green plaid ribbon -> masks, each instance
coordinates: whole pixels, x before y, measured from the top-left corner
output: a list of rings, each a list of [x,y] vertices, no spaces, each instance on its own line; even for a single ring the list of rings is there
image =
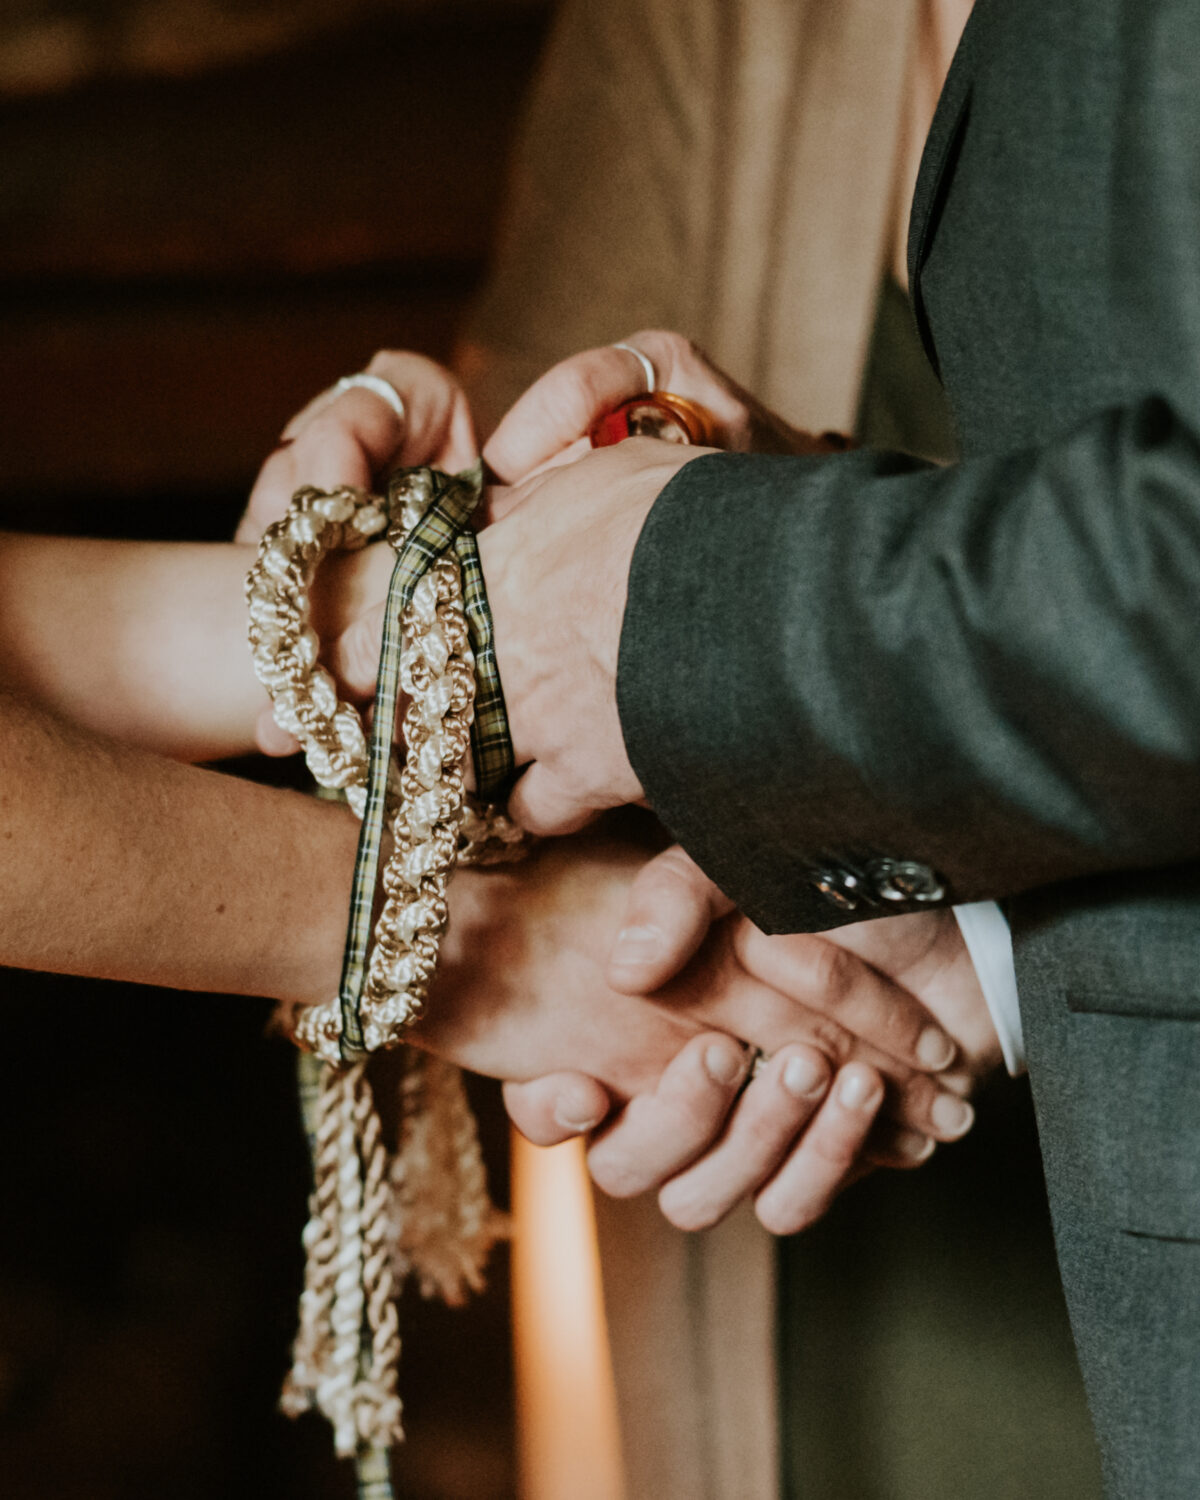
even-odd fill
[[[339,995],[342,1022],[340,1048],[343,1059],[352,1060],[365,1052],[360,1013],[383,830],[386,785],[394,731],[402,640],[401,620],[420,580],[440,557],[453,548],[461,567],[466,620],[475,663],[477,685],[471,738],[477,793],[485,802],[501,794],[513,770],[513,753],[493,644],[491,619],[475,534],[470,522],[484,491],[481,464],[454,477],[430,468],[433,499],[398,553],[387,593],[368,767],[368,793],[359,837]],[[389,509],[400,509],[399,489],[415,471],[402,469],[390,482]]]
[[[395,1500],[390,1475],[389,1449],[371,1447],[357,1457],[356,1466],[357,1500]]]

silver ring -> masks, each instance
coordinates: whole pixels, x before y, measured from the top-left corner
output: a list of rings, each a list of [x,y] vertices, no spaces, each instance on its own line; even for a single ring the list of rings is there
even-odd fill
[[[646,394],[652,394],[657,387],[657,378],[653,363],[643,352],[630,344],[624,342],[612,344],[612,348],[626,352],[634,356],[641,366],[646,384]]]
[[[402,425],[406,425],[407,417],[404,401],[393,385],[383,377],[364,372],[360,372],[340,378],[328,391],[322,405],[328,404],[350,389],[360,388],[368,391],[384,401],[392,410]]]

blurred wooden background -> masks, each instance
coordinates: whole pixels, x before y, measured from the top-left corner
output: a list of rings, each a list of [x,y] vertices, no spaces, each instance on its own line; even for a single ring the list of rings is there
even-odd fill
[[[126,536],[227,537],[257,466],[292,410],[387,343],[448,356],[459,317],[483,273],[515,117],[544,33],[547,6],[522,0],[421,4],[358,0],[63,0],[10,4],[0,20],[0,526]],[[0,1101],[0,1492],[6,1500],[335,1500],[352,1492],[350,1471],[334,1462],[325,1423],[290,1423],[273,1411],[293,1324],[307,1177],[287,1045],[263,1039],[266,1004],[4,972],[0,1000],[10,1066]],[[489,1293],[466,1311],[405,1305],[402,1385],[410,1436],[396,1467],[405,1500],[510,1500],[515,1483],[506,1254],[499,1253]],[[493,1092],[481,1089],[496,1187],[506,1193],[506,1134]]]
[[[165,511],[168,497],[242,490],[288,415],[327,382],[362,365],[378,345],[412,346],[443,357],[485,262],[515,116],[543,35],[547,6],[527,0],[447,0],[440,4],[284,5],[277,0],[226,8],[246,33],[254,13],[275,32],[230,60],[206,34],[222,20],[214,5],[78,0],[62,9],[92,41],[76,44],[78,74],[47,68],[58,86],[24,86],[0,63],[0,183],[0,499],[94,516],[98,499],[139,496]],[[143,32],[160,12],[169,64],[133,55],[119,16],[139,16]],[[39,27],[0,22],[0,49],[29,54],[38,35],[49,48],[58,33],[46,18]],[[196,51],[188,52],[181,16],[196,21]]]

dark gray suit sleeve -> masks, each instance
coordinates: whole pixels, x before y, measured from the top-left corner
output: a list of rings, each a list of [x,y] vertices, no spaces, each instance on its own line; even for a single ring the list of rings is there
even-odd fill
[[[927,863],[945,880],[947,900],[990,898],[1081,875],[1200,857],[1200,453],[1195,432],[1165,399],[1152,398],[1101,414],[1052,445],[936,471],[899,456],[865,452],[819,460],[718,454],[689,463],[656,500],[635,550],[621,644],[617,698],[630,759],[658,816],[736,903],[767,930],[816,930],[879,912],[834,910],[813,886],[824,869],[867,870],[880,856]]]

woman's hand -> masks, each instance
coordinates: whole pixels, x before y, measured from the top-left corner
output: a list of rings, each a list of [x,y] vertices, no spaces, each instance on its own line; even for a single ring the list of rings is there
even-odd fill
[[[558,363],[530,387],[506,414],[484,447],[484,458],[504,484],[515,485],[545,466],[573,461],[589,450],[588,432],[597,419],[625,401],[647,394],[645,371],[635,355],[614,345],[589,350]],[[805,454],[828,451],[825,440],[794,428],[756,401],[682,335],[661,330],[643,330],[624,340],[650,360],[656,374],[656,387],[704,405],[716,423],[711,445],[730,451]],[[498,490],[495,517],[504,512],[507,496]]]
[[[430,464],[453,473],[470,466],[477,458],[476,439],[465,394],[449,371],[421,354],[380,350],[362,372],[386,381],[398,395],[404,418],[382,396],[362,386],[318,395],[286,424],[279,445],[262,466],[236,533],[236,541],[256,543],[267,526],[285,513],[295,491],[306,484],[329,490],[345,485],[371,489],[393,466]],[[324,615],[313,623],[323,643],[335,641],[369,601],[380,602],[386,592],[384,550],[369,561],[330,566],[313,609]],[[257,748],[268,755],[288,755],[299,749],[297,741],[276,725],[269,706],[259,716],[256,731]],[[352,655],[356,642],[367,642],[372,632],[351,631],[342,650]],[[370,682],[379,647],[375,638]],[[371,621],[378,623],[379,609],[370,612]]]
[[[400,398],[405,414],[403,421],[387,401],[364,387],[351,387],[331,399],[330,390],[317,396],[287,422],[278,445],[260,469],[234,540],[257,543],[267,525],[284,514],[295,491],[306,484],[328,489],[343,485],[369,487],[392,466],[430,464],[453,473],[470,466],[479,455],[466,397],[454,376],[438,363],[416,353],[383,350],[374,355],[363,372],[386,381]]]

